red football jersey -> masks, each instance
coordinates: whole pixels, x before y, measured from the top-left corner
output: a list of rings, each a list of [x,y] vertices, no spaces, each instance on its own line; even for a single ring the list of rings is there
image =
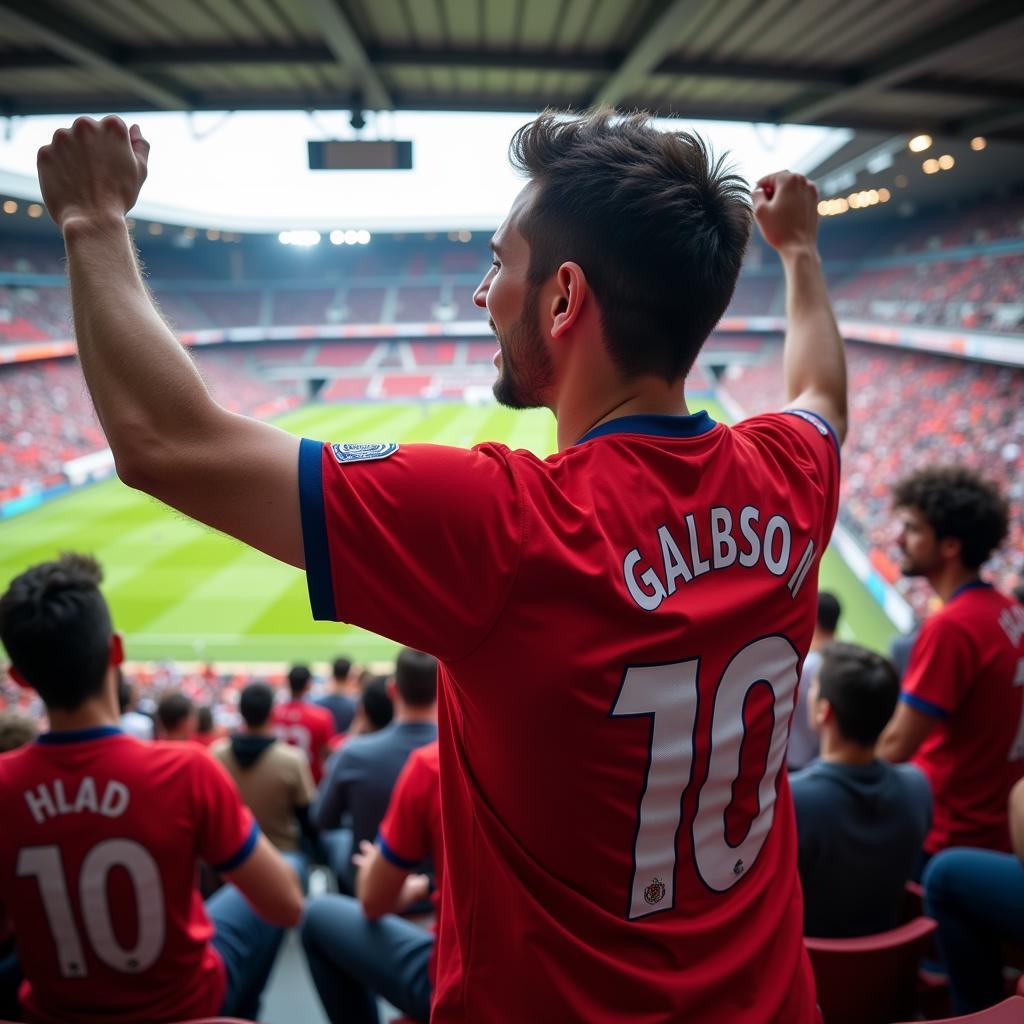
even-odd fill
[[[271,714],[276,735],[289,744],[300,748],[308,758],[314,783],[319,785],[323,772],[323,754],[335,732],[334,716],[328,710],[298,698],[276,706]]]
[[[980,847],[998,851],[1010,851],[1007,803],[1010,789],[1024,772],[1024,608],[982,581],[961,587],[941,610],[926,620],[915,642],[900,696],[910,706],[939,720],[939,726],[926,738],[912,760],[927,774],[933,791],[933,823],[924,847],[931,854],[951,846]]]
[[[808,1024],[818,1020],[812,975],[802,940],[803,909],[796,865],[796,838],[784,756],[802,659],[809,646],[815,620],[817,567],[837,512],[839,449],[828,425],[809,413],[761,415],[729,429],[702,413],[688,417],[632,416],[603,424],[569,449],[544,459],[494,443],[463,449],[426,445],[323,445],[304,440],[300,450],[300,485],[308,583],[315,616],[352,622],[438,657],[442,800],[445,858],[433,1024],[461,1021],[714,1022]]]
[[[0,817],[5,835],[0,847],[0,903],[13,920],[18,960],[26,977],[20,997],[30,1020],[46,1024],[166,1021],[217,1014],[222,1006],[226,982],[223,964],[210,942],[212,930],[195,883],[198,858],[224,871],[241,865],[257,842],[258,830],[225,770],[202,748],[192,743],[140,742],[109,726],[76,732],[52,733],[0,758]]]
[[[402,870],[413,871],[429,857],[434,865],[435,890],[432,897],[435,911],[434,929],[436,933],[444,871],[444,852],[442,836],[440,785],[439,745],[436,741],[412,751],[395,785],[378,837],[384,858]],[[432,985],[436,983],[436,945],[428,967]]]

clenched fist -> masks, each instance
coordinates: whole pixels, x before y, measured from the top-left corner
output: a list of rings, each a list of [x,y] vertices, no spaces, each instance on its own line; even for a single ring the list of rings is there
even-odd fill
[[[75,218],[92,219],[108,217],[124,217],[134,205],[146,176],[149,145],[136,124],[130,130],[118,116],[108,116],[98,122],[88,117],[78,118],[70,129],[60,129],[55,132],[51,143],[37,151],[37,166],[43,201],[52,219],[62,231]]]
[[[781,171],[759,179],[753,194],[754,216],[766,241],[777,251],[799,247],[815,247],[817,238],[818,220],[817,204],[818,196],[815,186],[802,175]]]

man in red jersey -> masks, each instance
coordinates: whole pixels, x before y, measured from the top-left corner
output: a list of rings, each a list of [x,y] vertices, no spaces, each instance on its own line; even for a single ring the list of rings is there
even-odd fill
[[[13,580],[0,602],[0,635],[17,681],[36,690],[45,702],[51,729],[34,743],[0,757],[0,819],[5,833],[0,848],[0,917],[13,927],[17,957],[25,976],[19,996],[28,1019],[42,1024],[174,1021],[223,1013],[255,1015],[285,927],[295,924],[303,908],[297,878],[255,826],[225,771],[200,747],[190,743],[140,742],[118,728],[117,667],[123,659],[120,637],[113,633],[108,608],[99,590],[100,567],[84,556],[63,555],[60,560],[35,566]],[[229,881],[204,907],[195,885],[197,858],[207,861]]]
[[[467,450],[431,445],[322,445],[229,413],[212,401],[194,367],[146,296],[124,222],[145,175],[148,144],[118,119],[79,120],[38,154],[43,197],[64,234],[82,365],[123,480],[295,566],[305,567],[315,616],[348,620],[440,658],[439,738],[446,865],[432,1021],[706,1022],[812,1024],[818,1017],[802,928],[792,801],[782,764],[800,668],[813,631],[818,564],[834,522],[846,411],[845,359],[817,253],[817,192],[802,176],[781,172],[761,180],[753,212],[786,271],[788,318],[784,370],[789,409],[728,428],[687,407],[684,377],[731,299],[750,229],[751,205],[745,186],[689,132],[658,132],[645,117],[600,111],[577,119],[545,114],[515,133],[512,159],[530,178],[492,242],[496,260],[475,294],[498,338],[496,397],[509,406],[546,406],[556,414],[559,453],[546,460],[493,443]]]
[[[308,758],[314,784],[319,784],[323,774],[323,767],[329,752],[330,741],[335,732],[333,715],[325,708],[320,707],[305,699],[313,681],[309,669],[304,665],[294,665],[288,673],[289,700],[274,707],[272,718],[275,732],[279,738],[303,751]]]
[[[395,915],[427,898],[429,877],[412,873],[428,858],[434,866],[436,887],[433,894],[435,914],[439,911],[439,892],[444,879],[440,787],[439,745],[436,741],[412,751],[399,776],[374,846],[364,840],[356,857],[359,870],[356,882],[357,900],[343,895],[325,895],[312,902],[302,922],[302,937],[311,972],[326,1013],[333,1024],[377,1024],[377,995],[382,996],[413,1019],[426,1021],[430,1014],[430,998],[436,974],[434,935],[418,925]]]
[[[902,571],[907,576],[924,576],[944,605],[921,626],[902,685],[900,705],[879,741],[878,754],[892,761],[913,760],[930,779],[934,801],[933,823],[924,845],[926,857],[950,846],[980,847],[1005,852],[1010,850],[1007,802],[1011,788],[1024,771],[1024,608],[980,578],[980,569],[1007,534],[1009,508],[995,486],[963,466],[925,468],[898,482],[893,492],[900,523],[899,544],[903,554]]]

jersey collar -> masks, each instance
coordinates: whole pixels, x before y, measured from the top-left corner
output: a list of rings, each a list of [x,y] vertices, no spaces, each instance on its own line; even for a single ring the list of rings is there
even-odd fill
[[[581,444],[601,436],[624,433],[677,438],[695,437],[707,433],[717,425],[705,410],[685,416],[655,414],[641,414],[622,416],[599,425],[580,438],[577,444]]]
[[[951,602],[964,593],[976,589],[991,589],[993,584],[981,579],[976,579],[965,583],[956,588],[947,601],[947,604]]]
[[[77,730],[53,731],[40,735],[35,742],[42,744],[68,744],[106,738],[124,734],[119,727],[112,725],[104,725]]]

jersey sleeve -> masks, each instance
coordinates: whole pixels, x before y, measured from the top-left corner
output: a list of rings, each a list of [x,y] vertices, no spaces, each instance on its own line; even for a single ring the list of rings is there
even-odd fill
[[[520,495],[503,445],[482,445],[469,449],[433,445],[375,446],[325,444],[302,440],[298,471],[308,590],[314,618],[348,622],[449,661],[471,652],[485,637],[500,613],[513,581],[521,547],[522,519]]]
[[[788,409],[781,412],[759,415],[740,422],[734,429],[763,448],[771,448],[774,458],[795,466],[812,485],[820,497],[823,521],[826,528],[821,539],[823,543],[827,541],[835,521],[838,508],[840,476],[840,444],[834,429],[820,414],[805,410]]]
[[[950,621],[937,614],[925,622],[914,645],[901,691],[901,700],[916,710],[941,720],[947,718],[960,704],[971,684],[973,677],[971,648],[967,635]]]
[[[382,856],[396,867],[411,871],[432,853],[429,825],[429,812],[431,804],[431,785],[437,785],[437,778],[432,774],[418,751],[414,751],[407,761],[397,781],[378,835]]]
[[[215,870],[221,873],[232,871],[243,863],[255,847],[259,836],[259,830],[249,809],[243,804],[234,783],[220,762],[199,750],[193,761],[198,819],[197,846],[198,855]]]

